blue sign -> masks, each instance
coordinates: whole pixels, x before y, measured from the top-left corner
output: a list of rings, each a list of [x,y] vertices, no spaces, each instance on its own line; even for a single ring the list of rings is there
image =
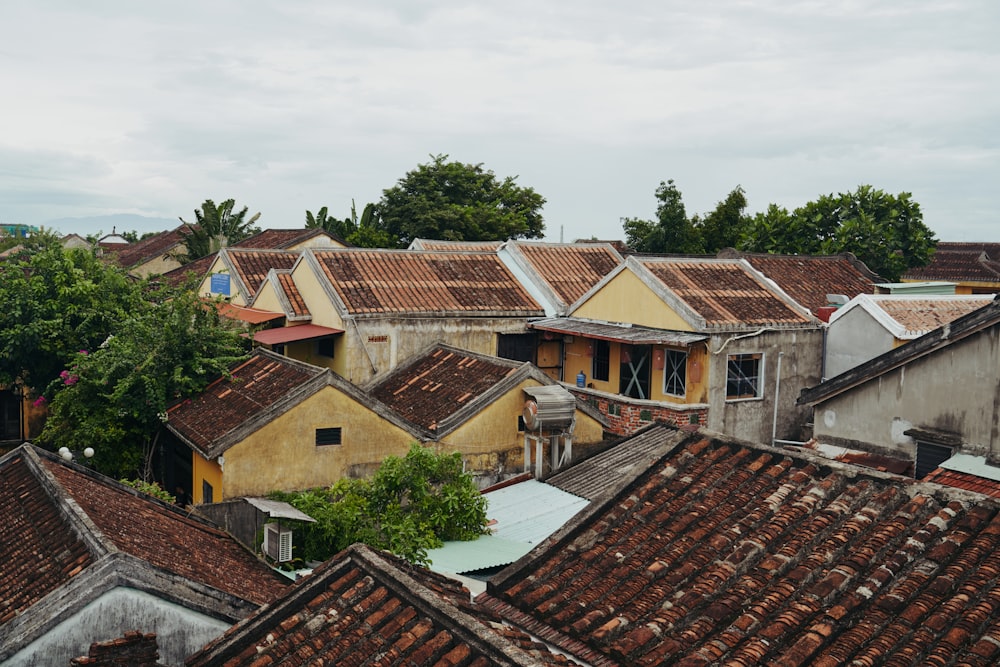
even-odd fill
[[[230,276],[227,274],[212,274],[210,278],[210,293],[228,296],[230,295]]]

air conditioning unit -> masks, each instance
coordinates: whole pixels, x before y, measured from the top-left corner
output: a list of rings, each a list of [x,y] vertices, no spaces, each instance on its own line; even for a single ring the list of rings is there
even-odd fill
[[[292,560],[292,533],[291,529],[282,527],[279,523],[268,523],[264,525],[264,541],[263,548],[264,552],[268,557],[277,562],[287,562]]]

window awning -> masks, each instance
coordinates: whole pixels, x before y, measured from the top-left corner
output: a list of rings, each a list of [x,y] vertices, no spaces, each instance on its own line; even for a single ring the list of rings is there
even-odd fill
[[[656,344],[686,346],[696,342],[707,340],[709,336],[698,333],[668,330],[571,318],[549,318],[528,323],[528,327],[537,330],[630,344]]]
[[[218,308],[219,314],[224,317],[231,319],[239,320],[251,324],[259,324],[284,318],[285,314],[234,305],[230,303],[219,303]]]
[[[258,331],[253,336],[253,340],[257,343],[271,345],[315,339],[344,333],[344,330],[310,324],[296,326],[280,327]]]

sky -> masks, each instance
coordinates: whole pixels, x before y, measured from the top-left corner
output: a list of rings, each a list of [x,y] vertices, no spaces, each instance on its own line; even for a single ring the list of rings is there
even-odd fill
[[[0,32],[0,223],[42,225],[58,219],[60,233],[94,233],[93,216],[134,213],[163,221],[191,220],[204,199],[233,199],[259,213],[261,228],[303,227],[306,209],[348,217],[353,199],[359,210],[435,154],[483,167],[543,195],[546,240],[623,239],[622,217],[655,218],[659,182],[674,179],[690,215],[708,212],[739,184],[746,192],[751,214],[773,203],[792,209],[826,194],[853,191],[863,183],[893,194],[910,191],[939,240],[1000,241],[996,196],[1000,175],[1000,5],[996,0],[735,0],[503,1],[195,0],[148,2],[109,0],[5,0]]]

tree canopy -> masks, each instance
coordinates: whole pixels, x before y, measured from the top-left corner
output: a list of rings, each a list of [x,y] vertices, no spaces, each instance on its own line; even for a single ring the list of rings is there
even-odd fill
[[[447,155],[432,156],[430,163],[420,165],[400,179],[396,185],[383,191],[383,195],[376,206],[381,228],[395,239],[398,247],[404,247],[417,238],[463,241],[504,240],[516,238],[535,238],[543,236],[544,226],[541,210],[546,200],[531,188],[517,186],[515,177],[507,177],[501,180],[480,164],[467,164],[449,160]]]
[[[216,308],[201,301],[194,291],[166,291],[149,295],[149,299],[114,330],[114,334],[98,345],[80,350],[44,393],[49,399],[49,415],[38,442],[55,450],[62,446],[78,450],[91,446],[95,451],[93,466],[105,474],[150,479],[152,455],[169,403],[197,394],[211,381],[228,372],[229,366],[246,354],[243,338],[223,324]]]
[[[666,253],[715,253],[727,246],[747,251],[786,254],[833,254],[851,251],[872,270],[887,280],[896,281],[908,268],[925,265],[929,260],[936,242],[933,232],[924,224],[920,208],[910,193],[904,192],[894,196],[869,185],[861,185],[854,192],[825,195],[792,211],[774,204],[751,216],[746,213],[747,201],[744,190],[738,186],[710,212],[701,217],[687,218],[678,188],[671,179],[659,186],[655,194],[659,202],[656,221],[628,218],[622,220],[628,244],[639,252]]]
[[[302,558],[306,560],[325,560],[356,541],[390,551],[412,562],[427,564],[427,550],[441,546],[444,540],[471,540],[486,532],[486,502],[469,475],[464,472],[459,453],[438,454],[414,442],[405,457],[388,456],[370,479],[342,479],[329,488],[292,493],[274,492],[272,498],[287,501],[317,521],[302,528]]]
[[[63,371],[79,351],[95,349],[143,304],[142,289],[124,271],[111,263],[102,262],[90,249],[64,249],[56,235],[39,232],[23,242],[22,249],[0,263],[0,385],[20,383],[29,388],[44,388]]]
[[[192,261],[216,252],[220,249],[259,233],[260,229],[253,224],[261,217],[259,212],[247,219],[248,207],[244,206],[241,210],[234,212],[235,199],[228,199],[217,205],[210,199],[206,199],[200,209],[195,209],[195,223],[190,223],[179,217],[185,226],[184,241],[187,250],[186,259]]]
[[[373,248],[386,247],[395,247],[398,242],[397,238],[385,231],[377,214],[375,204],[367,203],[359,219],[353,199],[350,216],[343,219],[328,215],[328,208],[324,206],[315,214],[308,210],[306,212],[306,227],[323,229],[335,235],[352,246]]]

